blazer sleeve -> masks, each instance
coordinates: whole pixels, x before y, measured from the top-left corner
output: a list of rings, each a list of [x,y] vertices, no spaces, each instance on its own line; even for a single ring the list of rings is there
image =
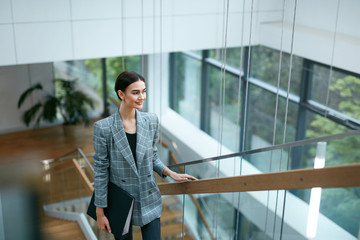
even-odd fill
[[[153,119],[152,123],[155,124],[155,128],[153,140],[153,170],[158,173],[158,175],[164,178],[166,177],[163,173],[164,169],[167,168],[165,164],[159,159],[158,154],[157,144],[159,140],[159,121],[157,116],[155,115],[157,114],[153,114]]]
[[[94,164],[94,172],[95,174],[94,178],[95,200],[94,202],[95,206],[104,208],[107,207],[107,193],[109,177],[109,169],[108,171],[109,166],[108,145],[106,140],[106,136],[105,129],[101,127],[99,122],[96,122],[94,125],[93,143],[95,151],[95,155],[93,156]]]

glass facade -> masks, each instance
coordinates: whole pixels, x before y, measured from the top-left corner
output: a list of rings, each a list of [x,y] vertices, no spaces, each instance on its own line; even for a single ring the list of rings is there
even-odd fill
[[[78,79],[79,87],[81,89],[95,101],[95,110],[93,115],[97,116],[103,114],[105,110],[104,107],[104,102],[106,101],[110,108],[110,112],[116,111],[116,107],[112,102],[110,98],[117,100],[118,99],[115,93],[114,88],[116,78],[120,72],[124,70],[135,71],[141,73],[141,56],[130,56],[126,57],[116,57],[97,59],[92,59],[58,62],[54,62],[54,77],[72,80]],[[104,83],[106,81],[106,93],[104,96]],[[144,108],[147,106],[145,101]]]
[[[239,148],[236,146],[237,138],[233,131],[238,131],[239,127],[237,121],[240,109],[239,101],[238,97],[239,81],[238,77],[227,73],[224,81],[222,73],[215,67],[209,66],[207,69],[208,79],[206,87],[207,87],[208,91],[206,103],[207,103],[206,110],[207,115],[206,132],[216,139],[221,140],[223,144],[234,151]]]
[[[172,109],[185,119],[233,152],[247,151],[307,139],[347,132],[352,129],[360,129],[360,87],[360,79],[358,75],[337,69],[296,56],[292,56],[263,46],[226,49],[226,61],[224,61],[225,54],[223,49],[200,50],[187,52],[170,53],[169,103]],[[195,234],[198,239],[246,239],[253,237],[260,239],[270,239],[267,229],[274,230],[273,234],[277,236],[281,234],[281,230],[276,223],[263,226],[254,221],[254,217],[243,209],[239,203],[239,199],[253,199],[252,194],[231,193],[206,195],[187,196],[183,198],[184,213],[198,219],[191,223],[197,229]],[[141,56],[132,56],[124,58],[118,57],[103,59],[93,59],[53,63],[55,78],[79,79],[81,88],[94,95],[97,100],[96,114],[102,114],[104,101],[110,101],[109,97],[117,99],[113,89],[116,77],[124,68],[138,72],[143,69]],[[314,167],[314,161],[317,149],[316,144],[306,145],[244,155],[241,159],[237,158],[219,161],[214,164],[202,163],[186,168],[186,172],[203,179],[239,175],[239,162],[245,160],[262,173]],[[322,190],[320,212],[355,237],[359,228],[354,220],[359,218],[360,197],[358,188],[337,188]],[[335,166],[359,162],[360,156],[358,149],[360,142],[359,136],[327,141],[325,166]],[[311,189],[303,190],[298,189],[286,192],[295,196],[309,205],[311,197]],[[285,191],[278,191],[281,200],[275,204],[281,206],[286,198]],[[262,213],[267,219],[270,209],[275,207],[268,205]],[[263,193],[270,198],[273,193]],[[244,170],[241,175],[250,174]],[[202,214],[198,212],[197,208],[201,208]],[[291,70],[290,87],[288,85]],[[170,153],[163,151],[166,156]],[[259,207],[253,206],[255,211]]]
[[[360,87],[360,79],[358,75],[295,56],[262,46],[252,46],[250,52],[248,47],[227,49],[225,66],[223,49],[206,50],[188,53],[184,52],[171,53],[176,62],[172,81],[177,83],[170,88],[170,107],[183,117],[234,152],[251,150],[308,139],[348,132],[353,129],[360,129]],[[321,196],[321,205],[320,212],[354,236],[358,235],[358,223],[352,223],[352,219],[358,218],[360,196],[358,188],[338,188],[336,189],[324,189]],[[284,171],[290,169],[313,168],[317,145],[313,144],[242,156],[246,160],[262,172]],[[241,229],[241,236],[235,239],[246,239],[251,236],[256,236],[260,239],[269,239],[268,235],[243,212],[236,213],[235,209],[223,194],[201,197],[201,205],[204,210],[220,205],[229,211],[228,215],[236,215],[239,219],[235,218],[223,226],[218,224],[215,231],[226,232],[224,239],[234,239],[234,231],[225,228],[229,227]],[[359,143],[359,136],[327,141],[325,166],[335,166],[359,162],[360,157],[358,149]],[[216,166],[203,163],[186,169],[188,173],[207,178],[218,176],[220,169],[228,164],[223,161]],[[303,201],[310,203],[311,189],[288,191]],[[210,222],[225,223],[229,218],[224,220],[220,214],[214,221],[215,214],[208,213]],[[188,100],[192,107],[185,111],[179,106]],[[192,91],[186,91],[190,96],[183,93],[188,85],[192,82]],[[202,227],[198,226],[204,236],[208,233]],[[346,201],[340,202],[343,195]],[[346,209],[343,215],[340,209]],[[278,228],[275,235],[281,233]],[[251,55],[247,63],[249,51]],[[290,86],[288,86],[290,73]]]
[[[286,53],[281,53],[281,65],[279,69],[280,52],[263,46],[252,46],[250,52],[248,48],[229,48],[226,53],[227,59],[226,66],[220,61],[224,56],[223,50],[204,50],[200,56],[199,50],[195,53],[173,53],[175,61],[174,78],[170,80],[176,82],[170,90],[170,107],[214,138],[219,140],[220,135],[225,136],[222,144],[234,151],[241,150],[243,133],[246,137],[243,150],[247,150],[309,138],[335,134],[359,128],[360,124],[359,118],[360,80],[359,76],[336,69],[332,69],[329,94],[327,94],[330,72],[330,67],[296,56],[292,56],[292,66],[289,65],[291,56]],[[249,66],[246,54],[251,53]],[[242,52],[243,66],[239,69]],[[249,69],[249,74],[245,73],[243,69]],[[246,132],[241,131],[244,125]],[[288,86],[290,70],[290,86]],[[202,100],[201,95],[207,96]],[[241,142],[237,146],[234,142]],[[196,54],[197,58],[192,57]]]
[[[279,88],[287,92],[288,86],[289,74],[291,69],[290,93],[297,95],[299,95],[301,81],[302,77],[303,59],[293,55],[292,64],[290,67],[290,55],[286,53],[280,53],[279,51],[275,50],[262,46],[255,46],[257,47],[252,47],[251,51],[250,76],[257,79],[270,84],[276,87],[279,80]],[[279,74],[279,67],[280,69],[280,77]],[[280,57],[281,59],[281,66],[280,63]]]
[[[173,92],[174,104],[174,109],[179,113],[186,119],[196,126],[200,128],[200,108],[201,84],[200,80],[201,72],[201,62],[197,59],[190,56],[180,54],[176,54],[174,61],[175,63],[173,85],[176,90]]]

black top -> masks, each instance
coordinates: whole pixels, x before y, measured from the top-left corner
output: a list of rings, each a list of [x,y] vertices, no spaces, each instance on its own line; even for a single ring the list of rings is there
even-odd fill
[[[127,139],[129,143],[134,159],[135,163],[136,166],[136,133],[126,133]]]

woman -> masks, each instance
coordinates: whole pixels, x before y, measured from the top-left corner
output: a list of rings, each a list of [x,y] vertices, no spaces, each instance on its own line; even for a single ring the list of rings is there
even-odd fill
[[[96,122],[94,125],[94,131],[93,142],[95,150],[94,160],[95,180],[95,202],[98,228],[106,232],[111,232],[108,220],[104,214],[103,208],[107,207],[107,194],[108,180],[125,190],[135,198],[135,202],[132,223],[134,225],[140,226],[142,234],[144,240],[153,240],[160,239],[160,217],[162,209],[161,195],[156,183],[153,171],[157,172],[162,177],[168,176],[177,181],[195,180],[195,178],[187,174],[179,174],[172,171],[161,162],[157,154],[157,149],[156,145],[158,141],[159,129],[158,117],[154,114],[141,112],[146,95],[145,79],[140,75],[135,72],[129,71],[124,71],[117,77],[115,85],[115,91],[121,102],[119,111],[106,118]],[[128,239],[132,239],[132,232],[130,232]]]

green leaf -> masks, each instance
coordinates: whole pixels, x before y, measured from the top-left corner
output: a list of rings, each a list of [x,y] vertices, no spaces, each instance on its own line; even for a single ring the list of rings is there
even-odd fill
[[[57,111],[57,107],[59,103],[57,98],[49,95],[47,98],[47,100],[44,104],[43,106],[42,117],[45,120],[49,122],[53,122],[56,118]]]
[[[25,122],[26,126],[29,126],[30,122],[35,118],[38,112],[42,106],[42,105],[40,102],[38,103],[26,111],[24,112],[23,117],[23,121]]]
[[[21,94],[21,95],[18,102],[18,109],[19,109],[27,97],[35,90],[42,90],[43,88],[41,84],[39,83],[37,83],[37,84],[29,88]]]

